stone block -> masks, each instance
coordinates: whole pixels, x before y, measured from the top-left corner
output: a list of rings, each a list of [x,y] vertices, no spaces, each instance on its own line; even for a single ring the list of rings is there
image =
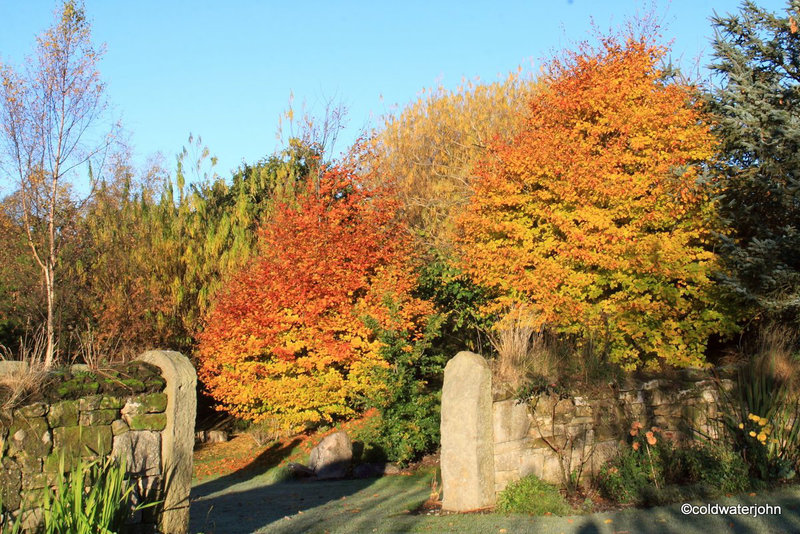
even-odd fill
[[[0,462],[2,465],[2,470],[0,470],[0,498],[2,498],[3,507],[7,510],[16,510],[20,507],[21,479],[21,468],[10,458],[3,458]]]
[[[555,453],[552,454],[544,456],[543,460],[541,478],[542,480],[556,484],[562,484],[562,475],[559,461]]]
[[[118,410],[122,408],[125,404],[125,399],[119,397],[111,396],[103,396],[100,402],[99,409],[111,409]]]
[[[531,425],[531,417],[526,404],[519,404],[513,399],[493,403],[493,421],[494,443],[500,443],[522,439],[527,435]]]
[[[111,424],[112,434],[116,436],[129,432],[130,428],[124,420],[120,419],[115,419]]]
[[[9,455],[13,456],[21,453],[25,453],[32,456],[43,457],[50,453],[52,446],[52,439],[47,422],[43,417],[35,417],[31,418],[17,417],[12,423],[9,428],[8,435],[8,443]]]
[[[495,501],[495,483],[491,369],[485,359],[476,354],[464,351],[458,354],[448,362],[445,369],[441,411],[441,468],[443,488],[443,509],[453,511],[466,511],[492,506]]]
[[[15,416],[25,418],[35,418],[44,416],[47,412],[48,406],[45,402],[35,402],[22,407],[15,409]]]
[[[505,489],[507,485],[514,481],[519,480],[520,476],[519,472],[515,470],[511,471],[495,471],[495,492],[497,493],[501,492]]]
[[[65,455],[68,465],[73,465],[75,458],[106,455],[111,452],[112,440],[112,434],[110,425],[85,427],[61,427],[53,429],[53,440],[57,451]]]
[[[72,426],[78,425],[78,416],[79,410],[78,401],[62,401],[51,406],[47,415],[47,420],[51,427]]]
[[[128,399],[120,412],[124,415],[128,415],[132,416],[145,414],[160,413],[165,411],[167,403],[167,396],[163,393],[153,393],[140,395]]]
[[[152,476],[161,474],[161,436],[159,432],[151,431],[128,431],[113,438],[112,456],[125,462],[127,472],[137,476]]]
[[[86,411],[81,412],[79,420],[81,426],[108,425],[118,418],[118,410],[112,409],[98,409],[100,410]]]
[[[166,427],[167,421],[167,417],[165,413],[146,413],[142,414],[134,415],[127,414],[123,415],[123,420],[131,430],[146,430],[161,431]]]
[[[494,464],[495,472],[500,471],[517,471],[520,466],[521,455],[520,451],[512,451],[507,453],[499,454],[495,453],[494,458]]]
[[[527,451],[520,459],[519,474],[520,478],[531,474],[538,476],[542,473],[544,458],[547,453],[542,451]]]
[[[100,407],[103,397],[102,395],[91,395],[79,399],[79,409],[82,411],[87,411],[96,410],[100,409]]]

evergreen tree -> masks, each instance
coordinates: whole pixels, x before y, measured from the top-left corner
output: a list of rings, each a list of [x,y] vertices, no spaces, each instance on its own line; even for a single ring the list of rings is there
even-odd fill
[[[738,14],[711,18],[716,32],[714,42],[715,60],[711,67],[721,79],[711,98],[711,106],[717,117],[716,131],[721,139],[722,159],[716,184],[721,213],[730,227],[730,233],[723,237],[723,253],[728,270],[725,281],[751,317],[798,322],[800,309],[800,34],[797,29],[800,18],[800,0],[790,0],[785,16],[770,13],[747,0]]]

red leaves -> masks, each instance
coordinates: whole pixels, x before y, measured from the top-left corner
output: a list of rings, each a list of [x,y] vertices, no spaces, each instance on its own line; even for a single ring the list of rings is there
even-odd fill
[[[385,364],[378,354],[379,346],[362,320],[366,315],[375,318],[382,326],[416,331],[420,319],[430,312],[428,304],[409,297],[414,283],[408,261],[411,249],[408,235],[395,219],[396,206],[389,196],[379,189],[367,189],[355,181],[350,169],[332,168],[316,182],[309,179],[306,190],[293,201],[280,204],[260,233],[260,254],[221,291],[200,338],[201,374],[213,396],[233,413],[255,420],[271,415],[281,417],[286,427],[352,413],[351,398],[377,386],[368,382],[369,370]],[[398,305],[397,314],[387,312],[386,298]]]

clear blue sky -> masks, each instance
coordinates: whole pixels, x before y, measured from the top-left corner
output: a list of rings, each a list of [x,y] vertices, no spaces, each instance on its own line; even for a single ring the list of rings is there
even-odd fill
[[[553,52],[590,37],[592,20],[602,29],[620,26],[626,18],[654,6],[666,40],[674,40],[672,57],[688,66],[699,56],[706,65],[712,31],[707,18],[713,13],[736,12],[740,3],[735,0],[681,0],[646,2],[632,0],[422,1],[271,1],[85,0],[86,11],[92,23],[94,41],[108,46],[100,68],[117,117],[121,118],[138,163],[154,152],[164,153],[169,169],[190,132],[200,136],[219,159],[218,173],[226,176],[243,161],[253,162],[277,149],[276,133],[279,115],[287,108],[290,92],[295,95],[295,109],[304,101],[312,111],[319,111],[325,99],[341,100],[349,110],[349,125],[336,147],[341,150],[354,140],[360,129],[377,124],[380,116],[412,101],[422,89],[440,84],[453,89],[465,78],[492,81],[521,65],[536,72]],[[53,0],[0,0],[0,58],[17,66],[34,49],[34,37],[52,24]],[[772,11],[784,11],[786,0],[757,0],[758,4]]]

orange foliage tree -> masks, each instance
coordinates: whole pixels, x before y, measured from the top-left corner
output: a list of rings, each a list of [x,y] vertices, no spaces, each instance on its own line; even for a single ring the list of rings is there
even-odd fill
[[[199,374],[212,396],[230,413],[254,421],[270,419],[286,428],[298,429],[307,424],[352,415],[359,400],[374,393],[382,386],[371,379],[376,369],[389,365],[380,355],[381,344],[363,319],[370,316],[383,329],[409,333],[410,339],[421,334],[427,316],[432,312],[430,304],[410,296],[415,282],[409,262],[410,241],[407,232],[395,219],[396,205],[382,190],[364,188],[354,181],[354,172],[342,167],[329,169],[318,179],[309,179],[306,190],[291,202],[279,204],[260,232],[260,253],[221,290],[207,318],[205,330],[199,335]]]
[[[715,152],[715,142],[692,87],[668,80],[656,65],[666,52],[649,36],[632,36],[603,38],[597,50],[586,45],[550,63],[544,83],[530,101],[526,126],[513,141],[495,145],[490,156],[483,160],[470,205],[460,219],[460,250],[464,267],[479,283],[496,291],[490,310],[497,312],[517,302],[528,303],[537,313],[537,321],[582,339],[600,341],[609,359],[629,369],[661,362],[677,366],[701,365],[708,336],[728,330],[732,324],[714,304],[711,275],[718,263],[710,247],[714,207],[700,181],[703,165]]]

